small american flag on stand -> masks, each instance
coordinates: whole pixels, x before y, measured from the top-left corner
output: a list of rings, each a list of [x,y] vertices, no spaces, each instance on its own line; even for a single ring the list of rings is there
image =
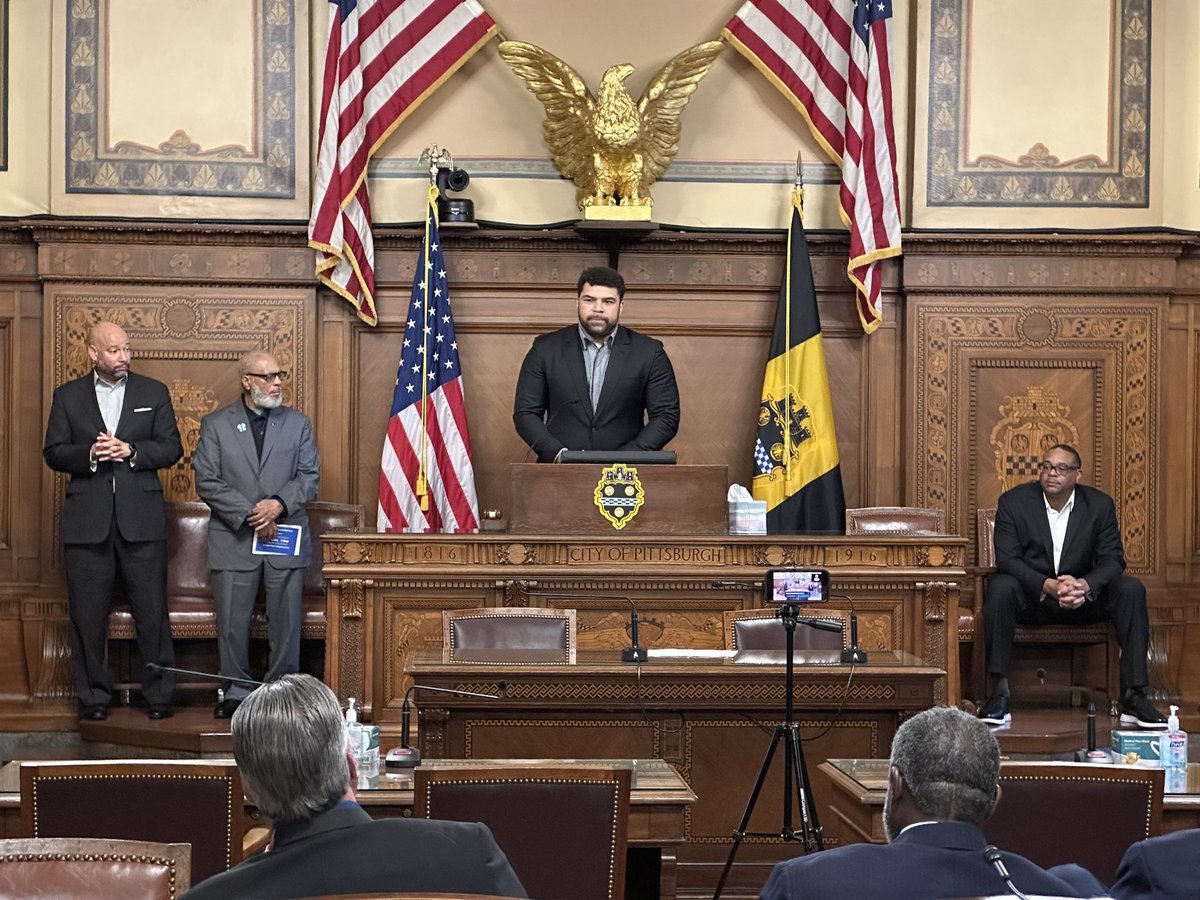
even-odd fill
[[[496,24],[475,0],[330,0],[335,5],[325,63],[314,193],[309,228],[309,245],[319,251],[315,274],[321,282],[353,304],[363,322],[376,325],[372,223],[366,171],[371,158],[399,123],[454,72],[497,30]]]
[[[479,518],[459,356],[449,298],[445,264],[440,244],[436,204],[439,189],[431,185],[428,195],[425,236],[418,260],[404,335],[393,401],[382,456],[377,524],[378,532],[426,533],[430,532],[473,533],[479,530]]]
[[[870,333],[882,322],[880,260],[901,254],[901,236],[890,66],[890,30],[893,0],[748,0],[725,27],[724,36],[764,74],[801,111],[818,143],[841,168],[840,213],[851,234],[848,276],[857,288],[859,318],[865,331]]]

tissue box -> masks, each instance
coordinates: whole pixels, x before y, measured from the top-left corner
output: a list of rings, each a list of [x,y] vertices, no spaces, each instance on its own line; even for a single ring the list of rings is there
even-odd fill
[[[1111,734],[1111,744],[1114,761],[1119,764],[1138,765],[1148,767],[1160,767],[1160,742],[1163,732],[1155,732],[1132,730],[1113,730]]]
[[[728,502],[729,530],[731,534],[743,534],[766,535],[766,501],[744,500],[733,500]]]

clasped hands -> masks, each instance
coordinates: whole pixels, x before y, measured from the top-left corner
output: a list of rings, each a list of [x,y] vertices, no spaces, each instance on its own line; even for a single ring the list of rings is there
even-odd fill
[[[1087,581],[1067,574],[1062,574],[1053,579],[1047,579],[1045,586],[1047,595],[1057,600],[1062,609],[1076,609],[1083,605],[1090,591]]]
[[[246,518],[248,522],[262,540],[273,540],[277,534],[276,519],[283,513],[283,506],[279,501],[272,498],[265,498],[254,505]]]
[[[107,432],[100,432],[90,449],[91,458],[97,462],[124,460],[128,459],[132,454],[132,447],[127,443]]]

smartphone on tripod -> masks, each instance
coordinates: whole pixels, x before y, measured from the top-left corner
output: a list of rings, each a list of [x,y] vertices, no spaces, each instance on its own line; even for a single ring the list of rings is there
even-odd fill
[[[829,573],[825,569],[803,568],[779,568],[767,570],[763,580],[764,603],[779,604],[799,604],[822,603],[827,602],[829,587]]]

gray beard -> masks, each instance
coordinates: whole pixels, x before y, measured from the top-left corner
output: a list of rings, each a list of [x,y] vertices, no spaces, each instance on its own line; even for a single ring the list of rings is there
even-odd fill
[[[255,407],[259,409],[274,409],[282,406],[282,394],[278,397],[272,397],[265,394],[259,389],[257,385],[251,384],[251,400]]]

